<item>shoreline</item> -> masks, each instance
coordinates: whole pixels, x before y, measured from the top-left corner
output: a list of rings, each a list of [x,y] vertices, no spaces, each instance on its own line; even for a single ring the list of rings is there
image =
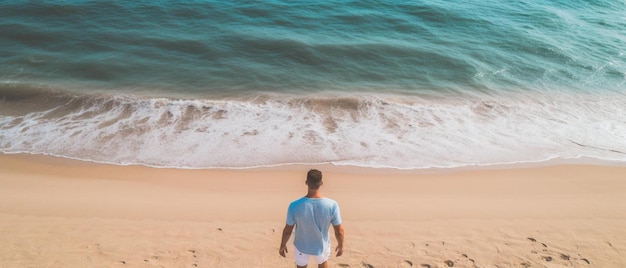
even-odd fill
[[[626,166],[566,165],[427,173],[395,173],[382,170],[357,169],[325,165],[243,170],[191,170],[108,165],[45,156],[0,154],[0,233],[4,234],[0,246],[1,265],[9,267],[38,266],[61,267],[73,266],[188,267],[292,267],[294,257],[282,258],[277,255],[287,204],[304,194],[304,175],[309,167],[324,171],[324,195],[337,200],[341,207],[346,233],[346,248],[343,257],[331,257],[328,267],[420,267],[423,263],[435,267],[447,267],[446,261],[452,261],[456,267],[527,267],[559,265],[565,267],[622,267],[626,261]]]
[[[0,158],[11,157],[31,161],[50,162],[59,163],[66,162],[66,165],[95,165],[127,167],[144,167],[149,169],[211,171],[211,170],[234,171],[291,170],[301,170],[304,168],[315,168],[329,170],[342,173],[359,174],[365,173],[384,174],[433,174],[452,173],[469,171],[498,170],[536,168],[555,166],[594,166],[617,167],[626,167],[626,162],[615,160],[600,159],[588,157],[582,157],[566,159],[560,158],[555,158],[536,161],[490,164],[477,165],[479,164],[445,167],[404,168],[386,167],[362,166],[343,164],[336,164],[332,162],[320,163],[294,163],[280,164],[265,166],[239,167],[207,167],[203,168],[185,167],[156,166],[141,164],[123,164],[104,162],[46,154],[30,153],[12,153],[0,152]]]

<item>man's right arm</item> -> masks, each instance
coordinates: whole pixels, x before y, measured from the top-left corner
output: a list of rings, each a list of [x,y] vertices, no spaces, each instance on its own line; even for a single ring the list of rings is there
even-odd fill
[[[342,255],[343,253],[344,234],[344,230],[341,224],[337,225],[333,225],[334,230],[336,239],[338,244],[335,251],[337,252],[336,255],[337,257]]]

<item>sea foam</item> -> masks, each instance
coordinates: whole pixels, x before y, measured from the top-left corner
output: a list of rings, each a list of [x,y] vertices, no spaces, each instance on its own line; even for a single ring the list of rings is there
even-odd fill
[[[48,92],[28,95],[3,101],[3,107],[16,107],[23,103],[40,102],[38,111],[0,109],[4,116],[0,117],[0,151],[7,153],[19,152],[54,155],[85,160],[125,165],[138,164],[160,167],[199,168],[241,168],[299,163],[331,163],[339,165],[409,169],[493,165],[586,157],[614,161],[626,161],[626,120],[617,115],[626,114],[626,98],[617,92],[604,94],[545,92],[520,92],[497,95],[467,96],[352,94],[321,93],[308,95],[269,94],[218,100],[140,97],[136,95],[80,95],[63,92]],[[45,99],[39,94],[49,94]]]

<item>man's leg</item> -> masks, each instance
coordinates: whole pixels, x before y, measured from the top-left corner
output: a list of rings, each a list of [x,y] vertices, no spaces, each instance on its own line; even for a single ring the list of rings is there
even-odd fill
[[[318,262],[318,268],[327,268],[328,266],[328,260],[330,256],[330,249],[331,247],[329,243],[325,248],[324,252],[321,254],[323,255],[315,256],[315,260],[317,264]]]

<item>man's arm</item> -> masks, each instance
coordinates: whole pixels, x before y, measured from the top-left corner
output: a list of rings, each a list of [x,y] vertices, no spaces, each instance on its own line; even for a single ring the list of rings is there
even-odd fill
[[[292,232],[295,225],[290,225],[286,224],[283,230],[280,248],[279,250],[279,254],[283,257],[287,257],[285,255],[286,252],[288,252],[286,244],[290,237]]]
[[[336,257],[341,256],[343,253],[344,234],[344,230],[341,224],[337,225],[333,225],[334,230],[336,239],[337,239],[338,244],[335,251],[337,252]]]

